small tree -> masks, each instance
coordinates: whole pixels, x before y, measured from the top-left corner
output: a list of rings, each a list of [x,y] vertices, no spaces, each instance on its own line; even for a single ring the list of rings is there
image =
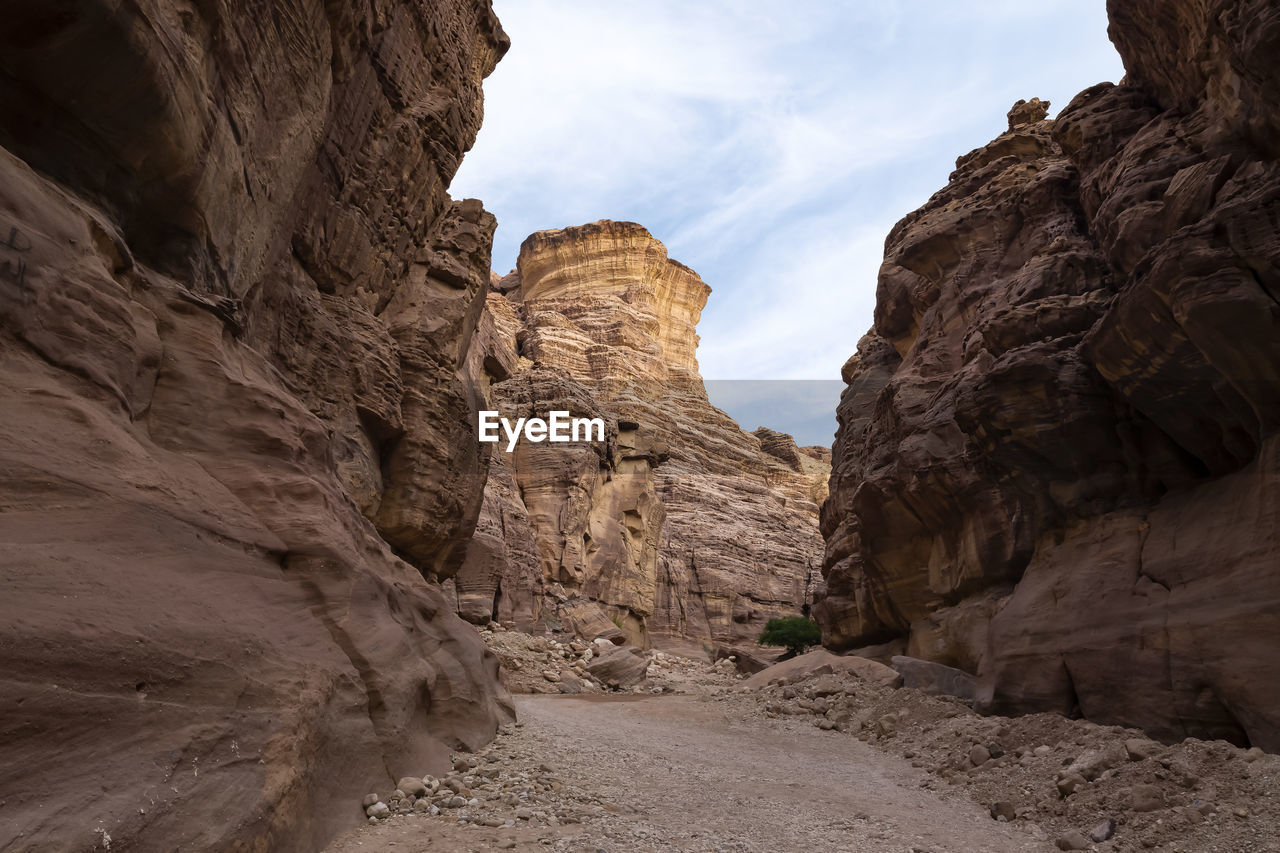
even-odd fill
[[[762,645],[787,647],[783,659],[788,659],[802,654],[807,647],[821,644],[821,631],[816,622],[804,617],[785,617],[769,619],[758,641]]]

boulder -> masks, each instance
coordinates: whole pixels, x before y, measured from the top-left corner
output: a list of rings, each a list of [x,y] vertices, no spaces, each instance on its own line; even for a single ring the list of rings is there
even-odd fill
[[[641,648],[633,646],[620,646],[594,659],[586,666],[590,675],[606,685],[615,688],[631,687],[644,681],[647,677],[648,659]]]
[[[1077,773],[1089,781],[1094,781],[1107,770],[1124,763],[1129,759],[1125,747],[1119,743],[1110,743],[1101,747],[1087,750],[1080,755],[1072,764],[1067,767],[1066,773]]]
[[[1081,775],[1077,773],[1065,773],[1059,777],[1055,784],[1060,796],[1064,799],[1081,790],[1088,786],[1088,781]]]
[[[782,650],[740,645],[734,646],[717,646],[713,656],[716,661],[732,658],[737,672],[746,675],[752,675],[765,669],[777,662],[777,658],[782,654]]]
[[[817,649],[791,659],[777,663],[757,673],[744,681],[744,686],[755,689],[765,686],[774,681],[790,683],[803,680],[817,675],[845,673],[881,686],[896,687],[901,686],[902,676],[892,668],[868,659],[852,656],[840,656],[823,649]]]
[[[1152,784],[1139,784],[1131,787],[1128,792],[1129,807],[1136,812],[1150,812],[1164,808],[1166,804],[1163,791],[1159,786]]]
[[[813,680],[807,689],[810,694],[815,697],[826,697],[838,695],[844,692],[844,687],[833,675],[822,675]]]
[[[1065,851],[1075,851],[1088,850],[1090,847],[1090,840],[1077,830],[1072,830],[1059,837],[1055,842],[1055,846],[1060,850]]]
[[[903,686],[916,689],[930,695],[948,695],[972,701],[976,697],[977,677],[958,669],[937,663],[899,655],[891,657],[891,667],[903,676]]]
[[[1124,746],[1128,759],[1132,761],[1141,761],[1154,756],[1165,748],[1162,744],[1147,738],[1129,738],[1124,741]]]
[[[1110,839],[1115,833],[1117,827],[1117,823],[1114,819],[1108,818],[1094,827],[1089,834],[1089,839],[1095,843],[1101,843]]]
[[[415,797],[421,797],[426,796],[429,792],[429,788],[421,778],[413,777],[403,777],[397,783],[397,790],[402,791],[406,794]]]
[[[989,810],[992,819],[1001,820],[1008,822],[1014,820],[1016,816],[1016,807],[1012,802],[1006,801],[999,801],[990,805]]]

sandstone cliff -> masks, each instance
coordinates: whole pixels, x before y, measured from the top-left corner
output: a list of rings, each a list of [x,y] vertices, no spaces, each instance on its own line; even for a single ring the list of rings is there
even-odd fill
[[[448,748],[480,746],[511,713],[493,657],[424,575],[447,576],[459,565],[478,515],[488,461],[472,431],[485,380],[476,332],[485,300],[493,219],[476,201],[452,202],[445,190],[481,123],[481,84],[508,44],[486,0],[186,4],[170,0],[94,3],[4,3],[0,45],[0,680],[0,846],[7,850],[171,849],[317,850],[337,827],[360,820],[353,795],[447,761]]]
[[[874,326],[845,368],[830,498],[824,509],[826,599],[818,608],[828,645],[841,650],[897,638],[911,653],[980,673],[984,707],[1004,712],[1056,710],[1145,728],[1161,738],[1221,737],[1280,750],[1280,535],[1280,71],[1280,11],[1274,2],[1143,3],[1111,3],[1111,35],[1129,71],[1122,85],[1102,84],[1080,93],[1054,122],[1039,101],[1015,105],[1007,133],[959,160],[948,186],[898,224],[887,239]]]
[[[696,326],[711,289],[693,271],[668,257],[665,247],[638,224],[606,221],[531,235],[522,246],[517,271],[499,282],[489,300],[495,331],[493,361],[513,366],[511,376],[494,387],[499,409],[509,417],[539,415],[558,408],[608,421],[607,442],[567,445],[520,443],[511,455],[496,450],[477,534],[456,584],[460,612],[472,621],[511,620],[526,628],[557,625],[584,635],[680,649],[755,640],[768,617],[795,614],[816,582],[822,547],[816,520],[829,469],[820,449],[797,449],[791,437],[765,430],[750,435],[709,402],[696,367]]]

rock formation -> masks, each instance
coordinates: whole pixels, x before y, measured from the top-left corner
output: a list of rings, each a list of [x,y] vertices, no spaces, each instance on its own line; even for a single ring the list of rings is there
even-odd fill
[[[691,270],[668,257],[664,246],[636,223],[603,222],[531,235],[522,246],[516,271],[499,282],[489,300],[496,363],[516,366],[508,378],[494,386],[498,407],[509,419],[567,409],[575,416],[607,420],[607,441],[560,444],[521,442],[511,454],[495,451],[480,522],[464,568],[455,579],[460,612],[471,621],[511,620],[524,629],[552,625],[583,635],[679,649],[755,640],[768,617],[796,613],[814,589],[822,546],[815,519],[829,472],[822,448],[798,449],[791,437],[764,429],[750,435],[709,402],[696,364],[696,324],[711,289]]]
[[[1141,726],[1160,738],[1218,737],[1280,749],[1280,447],[1280,78],[1274,58],[1280,45],[1280,10],[1273,2],[1142,3],[1111,3],[1111,35],[1128,69],[1124,83],[1099,85],[1080,93],[1054,122],[1037,102],[1015,104],[1007,133],[959,160],[949,184],[888,235],[873,327],[847,365],[829,501],[824,509],[826,599],[818,607],[828,646],[840,650],[893,640],[910,655],[977,672],[982,707],[1003,712],[1076,711],[1098,721]]]
[[[445,190],[481,123],[481,83],[509,44],[486,0],[226,3],[7,3],[0,33],[0,435],[0,843],[5,850],[175,849],[318,850],[337,828],[361,819],[350,794],[446,762],[449,748],[479,747],[511,713],[494,658],[428,580],[456,570],[478,517],[488,460],[473,431],[488,366],[477,333],[485,300],[493,219],[476,201],[452,202]]]

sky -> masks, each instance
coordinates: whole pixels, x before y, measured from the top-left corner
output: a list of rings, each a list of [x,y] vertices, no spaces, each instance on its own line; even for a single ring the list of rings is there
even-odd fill
[[[1105,0],[875,0],[794,0],[785,4],[755,0],[494,0],[513,47],[485,83],[485,119],[476,143],[451,186],[454,197],[480,197],[499,220],[492,265],[501,273],[514,266],[519,244],[530,232],[606,219],[639,221],[667,246],[670,256],[693,268],[714,289],[699,324],[701,373],[708,380],[826,380],[838,398],[840,368],[870,325],[884,239],[893,224],[945,185],[957,157],[983,145],[1007,128],[1006,112],[1019,97],[1051,100],[1053,115],[1090,84],[1121,79],[1124,70],[1106,35]]]

